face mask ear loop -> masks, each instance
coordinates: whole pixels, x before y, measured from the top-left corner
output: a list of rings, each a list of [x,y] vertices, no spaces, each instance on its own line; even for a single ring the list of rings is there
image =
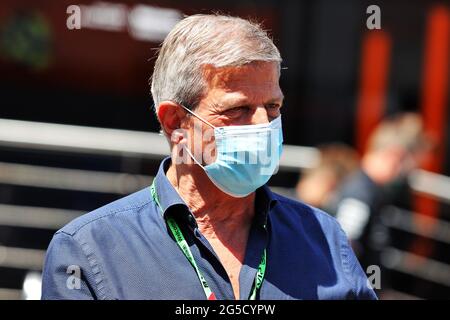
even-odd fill
[[[196,159],[187,146],[185,146],[183,147],[186,152],[188,153],[195,163],[201,167],[202,168],[204,168],[202,164]]]
[[[201,117],[183,105],[180,104],[181,107],[200,120],[214,129],[216,129],[216,127],[214,126],[206,120]],[[196,159],[187,146],[183,146],[184,150],[187,152],[197,165],[198,165],[202,168],[204,168],[202,164]]]
[[[217,128],[206,120],[201,117],[186,107],[180,104],[180,106],[190,113],[191,114],[206,124],[214,129],[215,129]]]

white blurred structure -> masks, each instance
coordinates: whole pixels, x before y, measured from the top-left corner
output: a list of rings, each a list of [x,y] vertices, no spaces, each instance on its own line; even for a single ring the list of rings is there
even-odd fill
[[[41,273],[37,272],[28,272],[23,283],[22,294],[22,298],[25,300],[40,300],[41,296],[41,289],[42,277]]]

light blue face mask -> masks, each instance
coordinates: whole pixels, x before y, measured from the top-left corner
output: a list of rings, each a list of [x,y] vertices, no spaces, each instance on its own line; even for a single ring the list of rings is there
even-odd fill
[[[195,158],[189,149],[185,147],[187,152],[197,164],[202,167],[212,182],[222,191],[234,197],[245,197],[266,183],[278,168],[279,161],[282,151],[283,136],[282,129],[281,116],[266,124],[234,126],[215,127],[210,123],[183,106],[189,112],[203,122],[215,129],[214,130],[216,149],[216,158],[214,162],[208,165],[204,166]]]

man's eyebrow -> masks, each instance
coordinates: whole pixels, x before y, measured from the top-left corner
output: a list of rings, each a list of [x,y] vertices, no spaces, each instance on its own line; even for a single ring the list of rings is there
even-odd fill
[[[222,103],[218,105],[221,109],[225,109],[237,106],[250,104],[248,102],[248,98],[246,97],[242,97],[238,98],[231,98],[222,102]]]
[[[232,98],[228,100],[224,101],[224,102],[217,106],[224,108],[228,108],[236,106],[245,105],[250,105],[249,101],[247,97],[243,97],[241,98]],[[264,102],[264,104],[269,104],[278,103],[282,104],[284,100],[284,96],[282,93],[281,95],[270,99]]]

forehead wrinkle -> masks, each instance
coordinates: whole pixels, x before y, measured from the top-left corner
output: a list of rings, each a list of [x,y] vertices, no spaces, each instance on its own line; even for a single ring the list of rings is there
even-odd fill
[[[278,84],[279,78],[279,74],[278,70],[273,63],[265,62],[254,62],[255,63],[240,66],[216,67],[212,65],[206,65],[202,66],[202,71],[203,77],[209,88],[214,87],[226,88],[234,85],[245,86],[245,82],[252,81],[259,78],[266,78],[270,76],[269,80],[265,81],[268,85]],[[273,70],[272,68],[267,68],[267,66],[273,66]],[[262,80],[258,83],[263,84]],[[264,77],[260,77],[262,73]]]
[[[218,68],[210,65],[203,66],[203,74],[207,84],[207,90],[205,93],[205,98],[213,98],[217,100],[216,106],[220,108],[241,104],[252,105],[267,104],[273,101],[281,102],[283,95],[279,86],[279,78],[277,69],[273,65],[260,63],[255,65],[248,65],[236,67],[222,67]]]

